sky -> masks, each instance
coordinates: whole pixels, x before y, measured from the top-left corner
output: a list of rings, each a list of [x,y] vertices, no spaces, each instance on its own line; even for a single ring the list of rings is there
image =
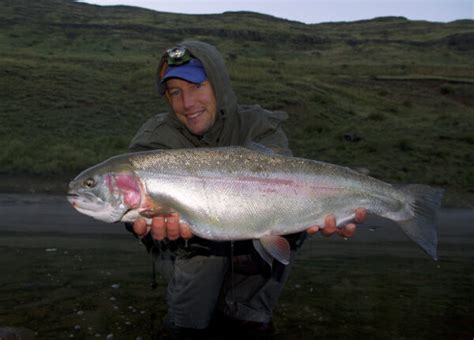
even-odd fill
[[[101,5],[118,5],[118,4],[141,7],[163,12],[168,12],[192,14],[213,14],[228,11],[249,11],[267,14],[281,18],[308,23],[351,21],[369,19],[382,16],[403,16],[412,20],[423,20],[439,22],[447,22],[460,19],[474,19],[474,0],[241,0],[237,1],[223,0],[185,0],[181,1],[161,0],[98,0],[96,1],[79,1]]]

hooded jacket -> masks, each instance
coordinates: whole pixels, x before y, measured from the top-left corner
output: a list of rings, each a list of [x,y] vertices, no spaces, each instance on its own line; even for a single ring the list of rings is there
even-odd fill
[[[177,118],[170,105],[168,105],[168,112],[158,114],[151,118],[141,127],[129,146],[130,151],[140,151],[152,149],[165,149],[203,147],[234,146],[239,145],[244,146],[253,143],[258,143],[270,148],[278,153],[289,154],[288,141],[280,126],[287,118],[287,114],[283,112],[272,112],[264,109],[257,105],[238,105],[236,96],[232,88],[230,78],[222,56],[216,48],[206,43],[197,41],[185,41],[178,45],[186,48],[193,57],[201,61],[214,91],[217,103],[217,109],[216,122],[210,130],[202,136],[193,135]],[[166,67],[167,53],[161,57],[157,71],[156,87],[160,88],[161,75]]]
[[[197,41],[185,41],[178,45],[186,48],[193,57],[201,61],[214,91],[217,103],[217,110],[216,121],[209,131],[202,136],[193,135],[177,118],[171,106],[168,104],[168,112],[158,114],[148,120],[139,130],[133,139],[129,147],[130,151],[141,151],[153,149],[168,149],[202,147],[246,146],[257,143],[269,148],[278,153],[291,155],[288,145],[287,138],[281,127],[282,123],[287,119],[287,114],[283,112],[272,112],[264,109],[257,105],[238,105],[236,96],[232,88],[228,72],[222,56],[215,47],[206,43]],[[161,248],[184,252],[188,256],[195,254],[228,254],[228,242],[216,242],[194,237],[187,242],[182,240],[154,242],[149,235],[142,240],[148,250],[155,252]],[[166,67],[167,55],[166,52],[162,57],[158,66],[156,84],[159,90],[163,85],[159,83]],[[247,253],[252,247],[250,241],[238,241],[235,248],[237,253]],[[131,230],[130,225],[126,228]]]

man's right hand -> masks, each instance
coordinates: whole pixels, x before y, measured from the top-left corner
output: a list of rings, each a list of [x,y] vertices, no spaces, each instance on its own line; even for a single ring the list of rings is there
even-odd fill
[[[171,214],[157,216],[152,218],[151,225],[148,225],[145,219],[140,218],[135,221],[133,225],[133,231],[140,239],[150,233],[153,239],[160,241],[166,238],[170,240],[175,240],[179,238],[188,239],[192,237],[193,235],[189,225],[185,223],[180,223],[178,213]]]

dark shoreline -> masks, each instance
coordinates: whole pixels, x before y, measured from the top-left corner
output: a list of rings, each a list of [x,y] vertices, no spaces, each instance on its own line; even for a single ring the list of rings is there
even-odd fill
[[[0,209],[2,213],[2,219],[0,219],[0,232],[16,232],[47,233],[86,234],[128,234],[121,223],[113,224],[105,223],[79,213],[72,208],[64,195],[48,193],[0,193]],[[471,229],[471,223],[474,219],[474,209],[470,207],[451,207],[443,206],[438,213],[441,235],[443,231],[452,232],[462,228]],[[396,230],[396,234],[402,235],[395,223],[375,216],[370,216],[359,229],[361,233],[374,234],[366,231],[376,225],[375,229],[382,227],[387,230]],[[385,230],[378,234],[386,234]]]

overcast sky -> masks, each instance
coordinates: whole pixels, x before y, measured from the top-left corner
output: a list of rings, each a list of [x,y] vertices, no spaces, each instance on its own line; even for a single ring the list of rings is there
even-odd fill
[[[242,0],[238,1],[222,0],[186,0],[182,1],[164,0],[95,0],[90,1],[79,1],[102,5],[114,5],[121,4],[152,9],[157,11],[194,14],[202,14],[221,13],[227,11],[250,11],[268,14],[278,17],[309,23],[348,21],[367,19],[383,16],[403,16],[413,20],[424,20],[442,22],[447,22],[460,19],[473,19],[474,0]]]

